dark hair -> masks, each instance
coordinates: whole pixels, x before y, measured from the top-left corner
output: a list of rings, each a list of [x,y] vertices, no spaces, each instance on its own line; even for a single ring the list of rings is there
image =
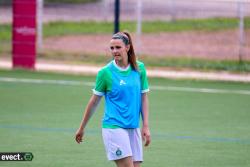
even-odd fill
[[[131,36],[130,35],[128,32],[123,32],[129,39],[130,48],[128,52],[128,60],[134,70],[138,70],[138,68],[136,60],[136,56],[135,54],[133,45]]]
[[[131,65],[133,70],[136,70],[137,72],[138,68],[136,60],[136,56],[135,54],[133,45],[131,36],[130,35],[128,32],[124,31],[125,32],[119,32],[115,34],[114,34],[112,38],[115,39],[121,39],[124,43],[126,45],[130,45],[130,46],[129,50],[127,54],[128,54],[128,61]]]

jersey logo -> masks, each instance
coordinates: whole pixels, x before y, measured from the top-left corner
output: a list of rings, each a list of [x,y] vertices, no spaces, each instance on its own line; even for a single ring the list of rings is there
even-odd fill
[[[125,85],[127,83],[123,80],[120,80],[120,85]]]

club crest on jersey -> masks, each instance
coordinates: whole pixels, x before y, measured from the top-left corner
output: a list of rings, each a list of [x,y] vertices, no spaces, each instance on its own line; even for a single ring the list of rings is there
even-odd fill
[[[120,80],[120,85],[125,85],[127,83],[123,80]]]

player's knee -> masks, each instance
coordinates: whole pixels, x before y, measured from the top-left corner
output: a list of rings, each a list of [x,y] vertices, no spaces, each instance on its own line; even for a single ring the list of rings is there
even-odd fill
[[[134,167],[132,159],[132,157],[127,157],[117,160],[115,160],[115,162],[117,166],[118,167]]]

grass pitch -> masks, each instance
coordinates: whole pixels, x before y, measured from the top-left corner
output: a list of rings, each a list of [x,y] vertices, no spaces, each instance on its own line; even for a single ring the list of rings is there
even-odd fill
[[[150,107],[150,124],[152,136],[152,142],[150,146],[144,149],[144,160],[143,167],[231,167],[250,167],[250,152],[250,85],[242,83],[212,82],[185,80],[150,79],[151,92],[149,93]],[[88,124],[84,142],[78,146],[74,140],[74,134],[79,125],[84,108],[89,99],[95,78],[86,76],[77,76],[20,71],[0,71],[0,152],[32,152],[34,156],[33,162],[0,162],[0,166],[11,167],[19,166],[52,167],[66,167],[71,166],[78,167],[95,166],[93,167],[116,166],[111,162],[107,162],[101,136],[101,119],[103,112],[103,101]]]

